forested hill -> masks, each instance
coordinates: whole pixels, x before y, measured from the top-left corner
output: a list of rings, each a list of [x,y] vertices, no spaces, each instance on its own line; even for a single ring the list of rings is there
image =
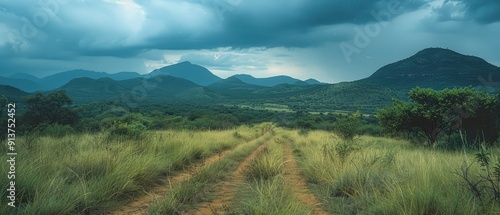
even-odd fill
[[[408,90],[416,86],[431,88],[438,90],[448,88],[464,86],[483,87],[489,85],[493,86],[495,82],[500,82],[500,68],[489,63],[483,59],[473,56],[464,55],[448,49],[438,48],[427,48],[406,59],[386,65],[379,69],[371,76],[356,82],[382,86],[397,89]]]
[[[256,78],[246,75],[237,75],[224,79],[217,77],[204,67],[186,62],[156,70],[147,76],[137,76],[131,73],[122,73],[121,76],[134,76],[130,79],[105,77],[101,78],[76,78],[58,89],[65,90],[77,105],[97,101],[110,101],[119,103],[125,100],[129,102],[133,100],[136,104],[160,104],[180,102],[208,105],[252,105],[275,104],[286,107],[294,111],[327,112],[338,110],[349,111],[361,110],[366,113],[373,113],[379,108],[392,104],[392,98],[405,99],[407,94],[408,90],[417,86],[438,89],[471,86],[481,89],[486,89],[490,92],[495,92],[499,87],[500,68],[493,65],[478,57],[464,55],[447,49],[437,48],[427,48],[403,60],[382,67],[369,77],[361,80],[334,84],[322,84],[314,80],[301,81],[287,76],[279,76],[267,78]],[[18,100],[27,93],[11,87],[0,87],[0,93]],[[37,79],[33,77],[29,77],[28,81],[33,83]],[[102,75],[102,73],[94,73],[84,72],[87,74]],[[20,75],[15,78],[27,77]]]

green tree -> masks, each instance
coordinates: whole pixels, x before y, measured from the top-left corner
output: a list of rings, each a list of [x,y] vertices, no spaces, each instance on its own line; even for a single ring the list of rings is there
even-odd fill
[[[389,107],[383,108],[378,110],[377,115],[378,120],[379,118],[379,123],[386,131],[391,133],[404,132],[406,133],[408,138],[415,130],[414,126],[409,123],[411,123],[413,106],[410,104],[393,98],[394,107]]]
[[[344,140],[349,141],[353,141],[355,137],[361,134],[361,115],[360,111],[355,112],[357,113],[346,115],[348,116],[338,119],[334,126],[335,130],[334,128],[335,133],[339,136]]]
[[[500,134],[500,95],[495,96],[482,96],[478,97],[472,113],[470,114],[466,113],[463,118],[457,126],[466,134],[467,134],[466,138],[468,143],[478,143],[483,142],[487,143],[491,145],[499,138]],[[475,145],[476,148],[480,147],[479,145]]]
[[[446,89],[441,91],[437,91],[430,89],[423,89],[418,87],[411,90],[409,93],[410,102],[404,102],[396,99],[392,100],[395,105],[378,110],[377,115],[380,125],[392,132],[403,132],[421,134],[427,139],[428,146],[432,146],[438,139],[438,135],[447,129],[449,136],[452,132],[463,131],[468,134],[469,138],[478,138],[480,134],[489,137],[481,140],[491,143],[498,139],[498,131],[499,105],[498,96],[494,97],[477,91],[471,87],[463,88]]]
[[[64,90],[58,90],[50,93],[45,96],[41,93],[37,93],[23,98],[27,108],[26,112],[23,115],[23,121],[26,125],[27,129],[32,129],[45,124],[46,125],[60,124],[61,125],[73,125],[78,122],[79,117],[77,112],[69,107],[72,103],[71,99]]]

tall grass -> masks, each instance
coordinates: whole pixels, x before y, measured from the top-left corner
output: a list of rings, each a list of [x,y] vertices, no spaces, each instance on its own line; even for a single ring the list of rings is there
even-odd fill
[[[39,137],[35,139],[28,137],[21,137],[17,138],[16,183],[16,194],[17,200],[15,209],[8,207],[6,201],[7,177],[0,177],[2,198],[0,208],[0,214],[62,214],[85,213],[93,211],[104,211],[131,198],[142,194],[143,190],[155,186],[159,179],[182,169],[186,166],[225,149],[232,148],[259,135],[251,128],[243,127],[236,130],[203,132],[185,131],[164,131],[151,133],[148,137],[137,140],[110,140],[107,133],[71,135],[60,138],[46,137]],[[2,164],[2,175],[6,176],[8,171],[7,166]],[[2,152],[0,160],[7,160],[6,153]],[[239,133],[241,137],[233,137],[235,132]]]
[[[294,195],[291,188],[292,185],[286,183],[284,172],[285,164],[283,137],[275,137],[263,152],[256,157],[246,168],[244,172],[247,182],[240,188],[238,196],[238,203],[227,209],[227,214],[249,214],[253,215],[282,214],[290,215],[297,214],[307,214],[311,210],[302,205],[298,199]]]
[[[284,170],[284,162],[285,162],[281,146],[277,145],[275,140],[272,140],[270,144],[265,148],[262,151],[255,159],[250,162],[250,163],[245,169],[243,173],[249,181],[260,180],[264,180],[271,179],[278,175],[282,174]]]
[[[188,205],[194,203],[203,197],[203,192],[219,180],[225,178],[230,171],[234,170],[243,159],[250,153],[255,150],[269,138],[269,135],[265,135],[255,140],[238,146],[232,152],[222,159],[203,168],[198,174],[174,187],[161,199],[153,203],[150,209],[150,214],[179,214],[184,210],[186,210]]]
[[[291,187],[289,187],[294,185],[287,184],[282,174],[281,174],[266,180],[255,180],[248,183],[240,189],[239,204],[233,206],[228,212],[228,214],[237,214],[260,215],[276,214],[289,215],[301,215],[310,213],[310,209],[302,205],[298,199],[293,194]]]
[[[479,203],[464,185],[462,180],[454,172],[459,169],[464,161],[470,162],[474,159],[473,154],[461,152],[446,152],[416,147],[405,141],[384,138],[362,137],[358,143],[361,149],[349,155],[344,164],[339,159],[335,159],[336,154],[332,153],[334,157],[325,156],[325,145],[335,145],[340,143],[339,139],[326,132],[311,132],[307,137],[291,132],[290,136],[295,140],[295,151],[304,174],[310,182],[317,185],[315,191],[317,195],[329,203],[324,205],[330,213],[340,214],[471,214],[496,213],[500,212],[498,205],[491,205],[483,209]],[[475,165],[470,171],[479,172],[479,166]]]

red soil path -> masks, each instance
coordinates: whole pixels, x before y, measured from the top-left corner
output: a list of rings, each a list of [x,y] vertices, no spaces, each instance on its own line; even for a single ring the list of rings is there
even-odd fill
[[[245,169],[250,163],[269,143],[269,140],[260,146],[242,161],[238,166],[235,171],[233,171],[228,180],[226,180],[221,184],[217,186],[218,192],[214,195],[218,197],[210,202],[204,202],[198,205],[195,210],[184,213],[184,214],[189,215],[209,215],[223,213],[225,205],[226,207],[234,203],[233,200],[239,188],[244,182],[245,178],[243,173]]]
[[[169,191],[171,187],[181,183],[181,182],[190,178],[199,172],[200,169],[204,167],[221,159],[232,151],[234,148],[222,152],[217,154],[206,159],[202,163],[198,163],[191,165],[185,170],[175,175],[169,177],[165,179],[163,185],[155,187],[144,195],[139,197],[124,205],[112,212],[108,213],[110,215],[120,215],[143,214],[147,214],[152,203],[156,200],[162,197]]]
[[[290,185],[294,194],[303,204],[312,208],[310,214],[313,215],[328,215],[320,206],[321,204],[317,197],[310,192],[307,184],[305,179],[301,173],[294,156],[292,151],[292,147],[290,143],[287,143],[285,147],[285,155],[286,157],[285,170],[284,174],[286,183]]]

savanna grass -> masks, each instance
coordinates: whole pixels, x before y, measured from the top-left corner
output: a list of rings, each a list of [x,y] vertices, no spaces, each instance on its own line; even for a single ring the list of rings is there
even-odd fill
[[[206,190],[219,180],[224,179],[228,173],[234,170],[243,159],[250,153],[258,148],[262,144],[269,139],[269,135],[265,135],[257,139],[244,144],[242,144],[237,147],[229,154],[222,159],[203,168],[200,172],[189,179],[180,183],[176,186],[171,187],[171,190],[162,198],[151,205],[149,213],[152,214],[179,214],[184,210],[188,209],[187,206],[197,202],[204,197],[204,191]]]
[[[107,133],[69,135],[58,138],[46,136],[36,137],[22,137],[17,138],[16,183],[16,208],[7,207],[6,197],[1,199],[0,214],[64,214],[87,213],[95,211],[106,211],[137,196],[142,195],[143,191],[155,186],[160,179],[204,158],[243,143],[248,139],[255,138],[256,134],[253,128],[243,127],[236,130],[199,132],[193,131],[167,131],[153,132],[147,137],[139,140],[131,139],[110,140]],[[0,177],[2,187],[1,196],[7,196],[6,191],[7,177]],[[2,175],[7,175],[8,170],[6,165],[2,165]],[[232,135],[237,131],[243,137],[237,138]],[[1,160],[7,160],[6,153],[2,153]]]
[[[271,179],[274,177],[283,173],[285,160],[280,146],[276,142],[276,137],[255,159],[251,161],[249,165],[244,169],[244,174],[249,181],[256,180],[262,180]]]
[[[308,214],[310,209],[302,205],[298,199],[294,195],[291,188],[292,184],[287,184],[284,173],[285,169],[284,144],[285,137],[282,136],[273,138],[268,146],[266,151],[255,158],[247,168],[244,173],[248,182],[238,190],[238,203],[227,208],[226,214],[243,214],[254,215],[277,214],[289,215],[298,214]]]
[[[325,144],[339,145],[339,139],[326,132],[312,132],[306,137],[291,133],[293,137],[295,151],[299,152],[299,164],[310,183],[316,184],[315,192],[322,199],[329,203],[324,205],[330,213],[338,214],[494,214],[499,212],[499,205],[490,205],[484,208],[480,204],[469,191],[460,178],[454,172],[461,166],[464,161],[472,162],[474,158],[472,154],[461,152],[446,152],[413,146],[408,141],[363,136],[360,140],[360,149],[347,157],[344,164],[339,159],[326,157],[323,152]],[[477,173],[480,167],[476,165],[470,170]]]

